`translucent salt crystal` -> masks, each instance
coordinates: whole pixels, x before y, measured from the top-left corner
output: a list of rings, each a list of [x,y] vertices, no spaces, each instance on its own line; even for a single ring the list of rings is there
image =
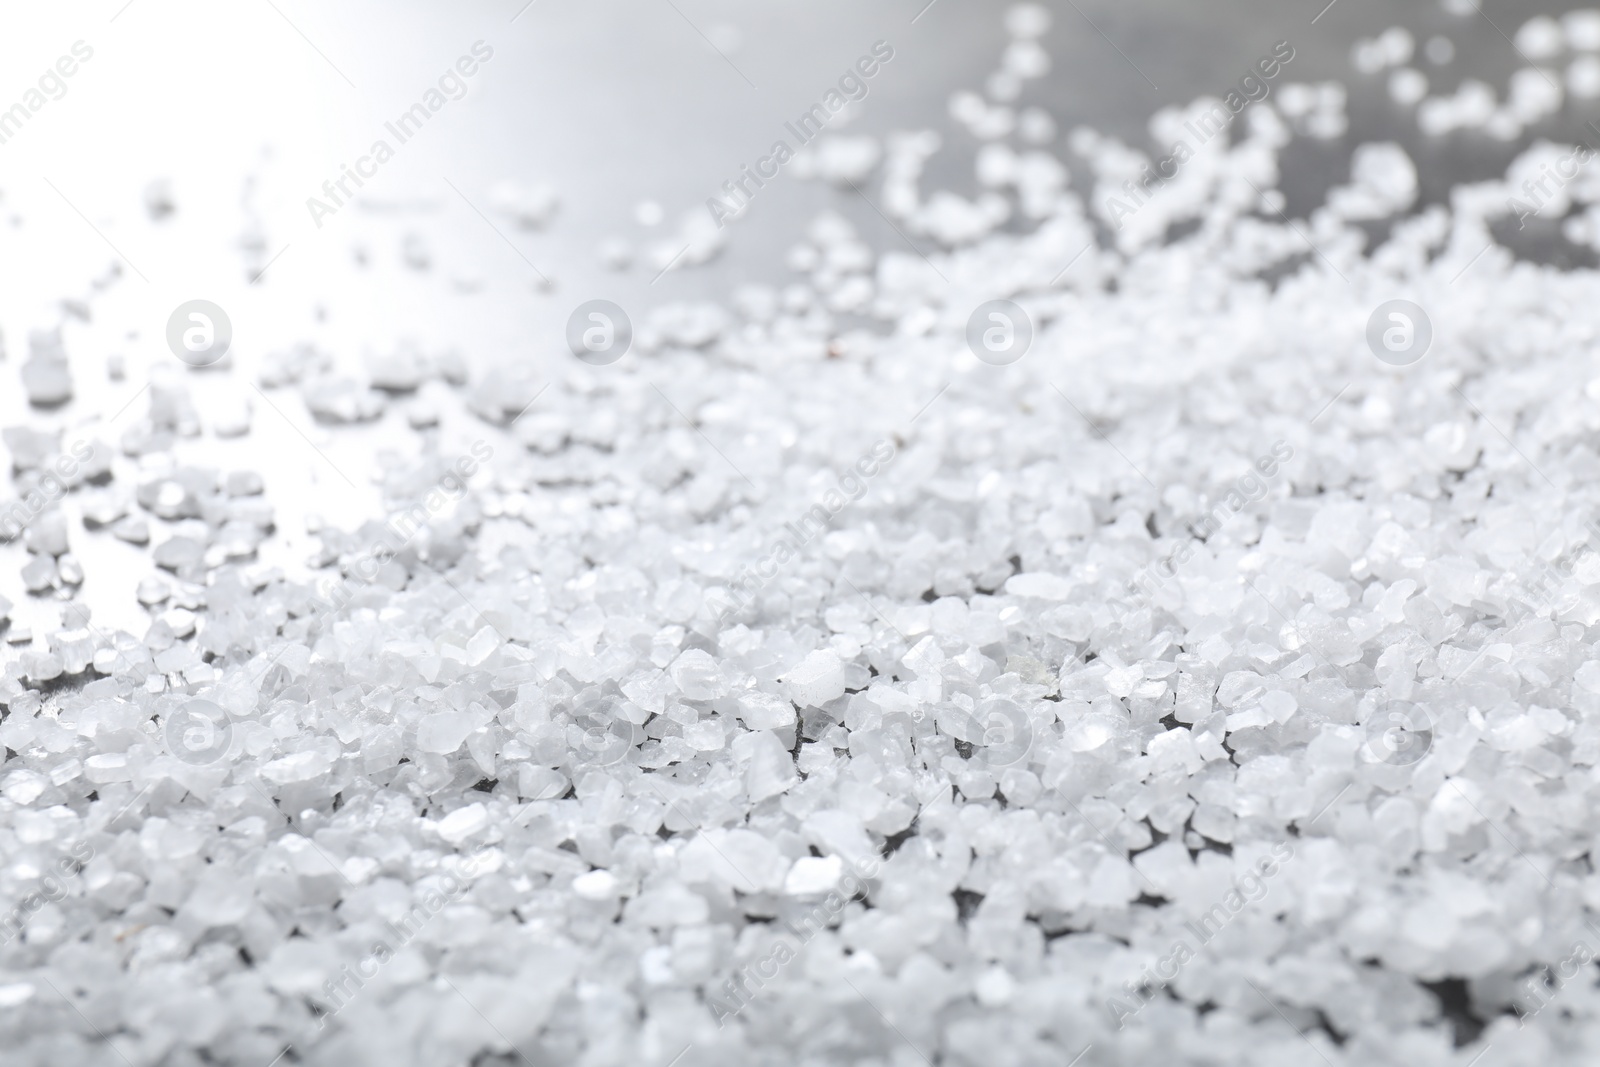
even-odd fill
[[[89,757],[84,761],[86,778],[92,783],[102,784],[132,780],[132,770],[128,765],[128,756],[124,753],[102,753]]]
[[[24,426],[5,428],[0,434],[6,447],[10,451],[14,470],[23,471],[39,469],[60,451],[60,433],[43,431]]]
[[[319,748],[295,753],[270,762],[262,767],[261,774],[268,779],[279,784],[289,784],[313,781],[323,777],[332,769],[332,762],[327,752]]]
[[[141,545],[147,544],[150,539],[150,532],[148,522],[141,516],[132,515],[118,520],[112,528],[112,534],[118,539],[132,544]]]
[[[1123,724],[1104,713],[1092,713],[1087,715],[1075,716],[1066,723],[1065,738],[1068,748],[1074,752],[1087,752],[1096,750],[1118,736],[1123,732]]]
[[[1006,30],[1012,37],[1024,39],[1035,39],[1043,36],[1050,28],[1052,21],[1050,13],[1045,6],[1037,3],[1019,3],[1008,8],[1004,17],[1004,23]]]
[[[1388,65],[1397,66],[1407,63],[1412,58],[1415,41],[1410,31],[1400,26],[1393,26],[1382,32],[1377,39],[1377,43],[1383,51]]]
[[[566,793],[570,783],[566,776],[552,768],[524,765],[518,768],[518,792],[520,796],[533,800],[555,799]]]
[[[1480,126],[1487,122],[1496,111],[1496,99],[1493,87],[1479,79],[1465,78],[1458,86],[1453,100],[1458,124],[1470,128]]]
[[[1586,100],[1600,98],[1600,57],[1585,55],[1575,59],[1567,68],[1565,82],[1568,91],[1574,98]]]
[[[1001,103],[1013,103],[1020,97],[1023,87],[1023,79],[1008,69],[1001,69],[990,74],[984,83],[986,95],[992,100]]]
[[[1320,109],[1307,116],[1304,123],[1304,130],[1307,135],[1317,139],[1330,140],[1343,136],[1348,128],[1348,120],[1342,112]]]
[[[844,861],[860,868],[873,861],[878,854],[859,816],[837,809],[823,809],[812,813],[804,819],[802,830],[804,836],[823,852],[840,856]]]
[[[791,863],[767,837],[744,829],[713,829],[704,831],[681,850],[678,860],[680,875],[688,884],[712,880],[747,894],[777,891],[783,887]]]
[[[619,881],[613,873],[603,868],[597,868],[574,878],[571,884],[572,891],[583,900],[600,901],[615,899],[619,891]]]
[[[775,735],[768,731],[758,731],[739,735],[730,748],[735,759],[745,763],[744,780],[746,793],[753,804],[770,797],[785,792],[799,781],[792,757]]]
[[[483,803],[474,803],[458,809],[437,823],[436,828],[441,837],[452,845],[459,847],[462,843],[486,829],[489,824],[489,811]]]
[[[216,399],[207,412],[212,432],[219,438],[234,438],[241,437],[249,433],[253,415],[252,406],[247,397],[231,395],[226,395]]]
[[[1180,727],[1158,735],[1148,743],[1147,751],[1157,772],[1180,767],[1187,773],[1192,774],[1199,770],[1203,762],[1194,744],[1190,730]]]
[[[427,357],[414,342],[405,341],[381,351],[367,354],[366,365],[370,382],[376,388],[391,392],[412,392],[419,388],[430,374],[431,366]]]
[[[73,382],[70,368],[64,360],[34,358],[23,364],[20,370],[22,385],[30,403],[40,407],[54,407],[65,403],[73,397]]]
[[[196,615],[187,609],[175,608],[161,614],[161,619],[168,627],[175,638],[181,639],[190,636],[195,632],[196,624]]]
[[[843,861],[837,856],[814,857],[808,856],[796,860],[785,877],[782,889],[785,895],[799,897],[820,896],[832,891],[840,885],[843,875]]]
[[[787,672],[783,679],[794,702],[801,706],[817,706],[842,696],[845,691],[845,677],[844,666],[837,653],[830,649],[822,649],[810,653],[798,664]]]
[[[1600,661],[1589,660],[1583,663],[1574,672],[1573,679],[1580,686],[1592,693],[1600,694]]]
[[[287,349],[268,352],[263,359],[259,379],[263,388],[275,388],[299,382],[305,378],[326,371],[331,365],[331,357],[313,346],[302,343]]]
[[[221,927],[236,924],[247,916],[254,905],[254,890],[250,881],[238,873],[211,866],[194,882],[194,887],[182,907],[185,917],[204,927]]]
[[[682,653],[673,661],[668,672],[674,683],[687,700],[711,700],[724,694],[728,690],[716,661],[702,649],[691,649]]]
[[[994,966],[982,972],[974,982],[973,991],[975,997],[980,1004],[989,1009],[1000,1009],[1011,1002],[1018,988],[1016,980],[1002,967]]]
[[[424,715],[417,725],[417,745],[420,751],[446,755],[458,750],[472,731],[477,727],[469,713],[456,711],[439,711]]]
[[[1045,573],[1016,574],[1006,581],[1006,592],[1011,595],[1049,601],[1063,601],[1071,596],[1073,585],[1070,580],[1054,574]]]
[[[0,792],[9,800],[16,804],[25,806],[31,804],[41,796],[49,783],[47,779],[33,771],[25,769],[20,769],[8,773],[0,783]]]
[[[1532,124],[1560,110],[1563,98],[1560,78],[1552,72],[1535,68],[1525,68],[1512,74],[1508,88],[1507,109],[1523,125]]]
[[[542,229],[551,221],[559,206],[559,198],[554,188],[544,184],[525,185],[511,180],[501,180],[490,189],[490,201],[494,208],[507,216],[519,226],[525,229]]]
[[[1562,50],[1564,43],[1562,27],[1555,19],[1540,14],[1528,20],[1519,28],[1514,37],[1514,44],[1521,54],[1534,61],[1552,57]]]
[[[715,720],[703,720],[683,727],[683,739],[696,750],[704,752],[721,750],[725,744],[725,735],[722,725]]]
[[[351,378],[324,377],[308,383],[301,389],[307,408],[319,420],[336,424],[351,424],[371,421],[381,417],[387,406],[384,394]]]
[[[816,141],[809,157],[808,165],[817,178],[834,184],[845,185],[865,181],[882,158],[882,149],[878,139],[869,135],[829,135]]]
[[[22,568],[21,577],[24,588],[31,593],[40,593],[56,584],[58,577],[56,561],[49,556],[31,556]]]
[[[1004,52],[1002,61],[1006,71],[1019,78],[1026,79],[1037,78],[1048,72],[1050,65],[1048,53],[1034,40],[1018,40],[1011,43]]]
[[[61,657],[52,653],[42,654],[28,653],[23,656],[23,664],[29,679],[37,683],[49,682],[61,676],[64,672],[64,665]]]
[[[1600,10],[1590,9],[1577,9],[1562,15],[1561,24],[1567,48],[1577,51],[1600,51]]]
[[[468,641],[463,650],[462,662],[469,666],[477,666],[485,662],[489,657],[503,642],[498,632],[491,626],[486,625],[479,628]]]
[[[739,715],[747,727],[753,730],[779,730],[794,725],[796,721],[795,707],[790,701],[771,694],[757,691],[741,694],[738,699]]]
[[[204,546],[192,538],[180,536],[175,536],[157,547],[152,554],[152,559],[156,565],[169,570],[181,572],[189,570],[200,563],[204,554]]]
[[[69,549],[68,535],[66,517],[59,508],[51,508],[36,516],[28,526],[25,541],[27,548],[33,552],[58,557],[66,553]]]
[[[1275,722],[1282,723],[1287,722],[1294,714],[1298,708],[1298,703],[1293,694],[1284,690],[1272,690],[1261,695],[1260,706]]]
[[[331,945],[302,938],[294,938],[280,941],[260,967],[262,976],[269,987],[284,995],[299,997],[326,996],[323,985],[340,972],[340,966],[344,961],[335,952]]]
[[[1017,125],[1019,137],[1028,144],[1043,146],[1054,142],[1057,135],[1057,125],[1048,112],[1038,108],[1025,108],[1019,113]]]
[[[236,498],[261,495],[265,488],[264,480],[258,472],[251,470],[231,471],[224,480],[223,487],[228,496]]]
[[[1386,142],[1360,145],[1352,156],[1352,185],[1331,191],[1329,197],[1329,206],[1350,219],[1382,218],[1409,207],[1418,194],[1418,178],[1414,164],[1398,144]]]
[[[1389,61],[1387,52],[1379,41],[1371,39],[1361,39],[1352,47],[1351,58],[1352,64],[1359,73],[1366,75],[1376,74],[1383,69]]]
[[[1227,715],[1226,728],[1230,733],[1255,727],[1266,726],[1274,721],[1270,713],[1258,703]]]
[[[50,635],[49,642],[52,654],[58,657],[61,663],[63,674],[77,675],[86,669],[92,661],[95,652],[96,640],[95,635],[86,628],[80,627],[75,629],[65,629],[55,634]]]
[[[1429,88],[1427,77],[1419,71],[1408,67],[1393,71],[1388,82],[1388,92],[1392,101],[1403,106],[1415,106],[1426,96]]]
[[[31,983],[25,982],[12,982],[0,986],[0,1009],[8,1009],[18,1007],[26,1003],[34,997],[37,988]]]
[[[440,420],[440,413],[437,406],[426,400],[416,400],[406,406],[405,411],[407,423],[413,430],[421,430],[430,429],[437,426]]]

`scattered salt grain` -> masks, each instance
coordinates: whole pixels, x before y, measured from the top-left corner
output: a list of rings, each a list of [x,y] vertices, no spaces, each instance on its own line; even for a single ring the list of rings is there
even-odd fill
[[[842,696],[845,690],[844,666],[837,653],[828,648],[807,654],[803,660],[788,671],[784,677],[790,695],[795,703],[803,707],[820,705]]]
[[[1567,69],[1565,79],[1566,90],[1575,98],[1586,100],[1600,98],[1600,57],[1585,55],[1574,59]]]
[[[1548,16],[1539,15],[1523,23],[1514,36],[1514,44],[1519,52],[1531,60],[1549,59],[1559,53],[1565,45],[1561,23]]]
[[[843,863],[839,856],[814,857],[806,856],[796,861],[785,876],[783,890],[785,895],[796,897],[807,897],[820,896],[833,891],[841,884],[843,877]]]
[[[440,837],[452,845],[458,847],[469,839],[481,833],[488,827],[490,819],[488,810],[483,803],[474,803],[458,809],[438,822],[437,829]]]
[[[490,191],[490,202],[496,210],[505,215],[521,228],[533,230],[545,228],[552,220],[559,206],[560,200],[554,189],[544,184],[525,185],[511,180],[505,180],[496,184]]]

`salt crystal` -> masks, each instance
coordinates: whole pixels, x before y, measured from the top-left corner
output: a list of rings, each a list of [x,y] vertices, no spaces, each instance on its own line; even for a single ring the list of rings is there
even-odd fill
[[[755,730],[777,730],[794,725],[796,718],[795,705],[784,699],[764,692],[752,692],[740,695],[738,701],[740,717],[748,728]]]
[[[1057,575],[1045,573],[1016,574],[1006,581],[1006,592],[1011,595],[1049,601],[1061,601],[1070,598],[1073,586],[1070,581]]]
[[[800,897],[820,896],[834,890],[840,885],[843,875],[843,861],[837,856],[816,857],[808,856],[795,861],[785,877],[783,891],[785,895]]]
[[[691,649],[680,654],[673,662],[668,672],[676,686],[687,700],[711,700],[726,692],[726,686],[715,660],[705,650]]]
[[[295,753],[267,763],[261,770],[262,776],[273,782],[284,785],[314,781],[328,773],[332,765],[327,752],[318,749]]]
[[[132,772],[128,765],[127,755],[120,753],[103,753],[88,757],[84,762],[86,778],[97,785],[131,780]]]
[[[1585,55],[1574,59],[1567,69],[1565,79],[1567,91],[1575,98],[1585,100],[1600,98],[1600,57]]]
[[[495,184],[490,191],[490,201],[494,208],[509,217],[519,226],[526,229],[541,229],[548,225],[559,206],[559,198],[554,189],[546,184],[525,185],[511,180],[504,180]]]
[[[1296,139],[1368,134],[1338,83],[1286,83],[1126,213],[1110,208],[1207,104],[1164,109],[1137,148],[1081,126],[1055,158],[1055,120],[1023,94],[1048,67],[1048,10],[1015,6],[978,91],[949,97],[954,129],[819,137],[791,162],[795,174],[857,183],[925,258],[840,210],[791,226],[793,280],[637,313],[639,362],[549,373],[492,352],[467,396],[466,358],[408,342],[378,349],[365,372],[305,344],[262,357],[261,388],[299,387],[341,467],[369,455],[374,496],[331,500],[302,528],[256,473],[211,470],[198,430],[229,433],[227,373],[181,387],[159,380],[63,487],[62,511],[25,536],[24,603],[0,665],[0,822],[16,904],[80,841],[94,851],[61,898],[32,906],[0,987],[22,1049],[52,1033],[34,993],[40,959],[93,998],[145,1057],[267,1063],[326,1009],[323,1053],[395,1047],[426,1017],[432,1059],[463,1062],[516,1045],[565,1060],[668,1059],[720,1025],[752,1060],[916,1056],[871,1013],[833,1012],[825,1051],[797,1020],[845,975],[915,1043],[959,1060],[1072,1061],[1055,1019],[1099,1017],[1126,994],[1140,1019],[1094,1038],[1097,1054],[1143,1062],[1151,1034],[1180,1062],[1301,1040],[1269,1009],[1237,1013],[1216,974],[1257,971],[1311,1038],[1432,1055],[1448,1014],[1418,993],[1332,981],[1312,935],[1336,927],[1345,953],[1405,976],[1466,976],[1485,1013],[1517,1005],[1516,978],[1565,957],[1569,923],[1537,874],[1570,879],[1577,902],[1600,905],[1600,883],[1567,869],[1593,845],[1581,782],[1600,761],[1599,544],[1583,490],[1600,470],[1582,432],[1600,388],[1572,366],[1596,335],[1589,269],[1535,263],[1502,242],[1524,196],[1575,240],[1600,246],[1600,212],[1586,178],[1549,184],[1568,146],[1537,143],[1469,183],[1439,169],[1458,145],[1362,144],[1323,201],[1283,210]],[[1521,137],[1565,106],[1539,67],[1428,98],[1410,32],[1394,27],[1352,52],[1429,137]],[[57,423],[103,424],[144,382],[101,406],[39,413],[5,435],[28,523],[51,512],[50,465],[76,453]],[[1431,361],[1342,383],[1376,306],[1401,297],[1424,306],[1436,331]],[[1005,369],[956,358],[974,305],[1014,300],[1036,327],[1029,358]],[[1235,901],[1212,968],[1185,967],[1166,998],[1127,993],[1183,926]],[[639,255],[652,272],[710,261],[728,234],[694,204],[676,234],[657,232]],[[181,760],[165,727],[201,700],[225,713],[230,745],[212,761]],[[1592,16],[1562,18],[1556,51],[1575,99],[1600,82]],[[436,249],[376,200],[358,221],[424,268]],[[1582,989],[1515,1039],[1581,1048]],[[553,222],[555,196],[516,187],[489,200],[520,226]],[[114,273],[47,307],[85,331]],[[402,279],[458,301],[474,287],[437,245],[442,271]],[[420,932],[369,978],[362,945],[421,919]],[[480,455],[457,403],[525,446]],[[311,321],[348,345],[350,311],[334,285]],[[396,393],[412,428],[391,451],[372,435]],[[92,576],[93,626],[71,548],[132,570]],[[35,337],[29,366],[67,367],[59,331]],[[418,1008],[441,959],[462,996]],[[1409,706],[1428,726],[1387,747],[1392,711]],[[123,634],[113,604],[131,591],[151,619]],[[808,950],[773,978],[771,946],[793,936]],[[1472,365],[1456,391],[1428,378],[1462,360]],[[272,250],[252,220],[246,257],[263,264]],[[273,994],[240,1015],[238,982]],[[1465,1043],[1502,1045],[1504,1019]],[[972,189],[939,187],[972,161]],[[465,453],[482,474],[440,475]],[[1551,19],[1523,41],[1548,49]]]
[[[182,909],[185,916],[203,927],[225,927],[238,923],[248,915],[254,903],[253,889],[249,881],[237,872],[211,867],[198,878]]]
[[[594,869],[575,878],[571,883],[572,891],[582,899],[593,901],[603,901],[615,898],[618,892],[619,884],[615,875],[604,869]]]
[[[63,404],[73,397],[73,381],[59,329],[51,331],[34,331],[29,334],[30,357],[19,370],[24,390],[30,403],[38,407],[54,407]]]
[[[1024,39],[1033,39],[1043,36],[1050,28],[1052,21],[1049,10],[1039,3],[1018,3],[1007,9],[1004,19],[1005,28],[1011,36]]]
[[[14,470],[22,471],[39,469],[60,450],[60,432],[46,432],[23,426],[7,428],[0,432],[6,447],[10,451]]]
[[[808,654],[805,659],[787,672],[783,679],[794,702],[801,706],[818,706],[843,695],[846,689],[843,664],[837,653],[829,649],[822,649]]]
[[[1523,125],[1532,124],[1560,110],[1563,98],[1561,80],[1558,74],[1540,68],[1526,68],[1513,73],[1509,83],[1507,105],[1509,112]]]
[[[974,994],[979,1003],[990,1009],[1000,1008],[1010,1003],[1017,989],[1017,983],[1003,967],[992,967],[980,974],[974,984]]]
[[[1546,59],[1559,53],[1564,45],[1562,27],[1556,20],[1547,16],[1539,15],[1524,22],[1515,35],[1514,43],[1519,53],[1532,60]]]
[[[697,751],[705,752],[721,750],[725,743],[725,734],[722,725],[714,720],[707,720],[683,726],[683,739]]]
[[[792,758],[774,734],[768,731],[760,731],[742,735],[730,746],[736,758],[747,761],[744,777],[745,791],[753,804],[787,791],[799,781]]]
[[[468,713],[453,711],[439,711],[425,715],[417,725],[417,746],[421,751],[446,755],[457,751],[476,726]]]
[[[462,843],[480,833],[489,826],[489,811],[483,803],[474,803],[458,809],[437,823],[437,829],[440,836],[452,845],[459,847]]]
[[[183,572],[193,568],[201,561],[205,547],[192,538],[177,536],[156,547],[151,556],[156,565],[172,571]]]
[[[29,558],[21,570],[21,578],[25,589],[31,593],[39,593],[55,585],[59,577],[55,560],[47,555],[37,555]]]
[[[147,522],[142,516],[127,516],[115,522],[111,533],[120,540],[137,545],[143,545],[148,543],[150,539],[149,527]]]
[[[17,1007],[31,1000],[35,996],[36,988],[33,984],[25,982],[14,982],[0,986],[0,1008],[7,1009]]]
[[[1577,51],[1600,51],[1600,11],[1592,9],[1580,9],[1567,12],[1561,19],[1561,23],[1566,45],[1569,49]]]
[[[1416,106],[1427,94],[1429,86],[1426,76],[1413,68],[1403,68],[1392,72],[1388,82],[1388,92],[1392,101],[1403,106]]]

